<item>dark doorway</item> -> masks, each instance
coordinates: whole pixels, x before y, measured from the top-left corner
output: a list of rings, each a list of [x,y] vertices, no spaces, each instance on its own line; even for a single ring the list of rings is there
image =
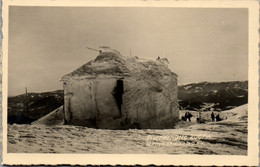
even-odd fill
[[[112,92],[111,92],[114,97],[116,100],[117,104],[120,114],[121,117],[122,115],[121,106],[123,103],[124,86],[123,80],[122,79],[118,79],[115,87]]]

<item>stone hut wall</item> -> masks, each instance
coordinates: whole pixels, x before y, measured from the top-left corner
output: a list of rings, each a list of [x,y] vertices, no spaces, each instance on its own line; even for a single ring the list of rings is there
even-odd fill
[[[104,120],[110,117],[119,117],[120,115],[119,111],[117,107],[115,99],[111,93],[116,84],[117,79],[111,78],[109,79],[89,79],[75,80],[71,80],[64,85],[64,101],[65,119],[68,124],[79,125],[91,127],[96,127],[96,125],[100,120]]]
[[[124,129],[134,125],[140,128],[173,128],[173,125],[177,122],[179,115],[177,96],[177,78],[166,76],[162,79],[161,84],[152,80],[137,79],[132,77],[125,77],[123,80],[124,90],[123,99],[123,103],[120,110],[116,100],[112,93],[116,87],[118,78],[106,78],[86,79],[76,80],[72,79],[64,83],[64,105],[66,124],[79,125],[96,128],[119,129]]]
[[[173,128],[179,117],[179,113],[177,95],[177,80],[174,78],[166,77],[163,84],[159,84],[151,80],[136,80],[130,79],[125,81],[124,106],[124,110],[126,114],[129,124],[135,124],[141,128],[150,128],[154,129],[169,128]]]

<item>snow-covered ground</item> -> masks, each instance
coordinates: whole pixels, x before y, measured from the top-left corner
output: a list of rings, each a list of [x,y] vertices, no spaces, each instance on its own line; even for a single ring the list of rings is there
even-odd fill
[[[195,116],[191,118],[191,122],[180,121],[175,129],[156,130],[148,129],[139,130],[135,129],[127,130],[106,130],[86,128],[86,127],[62,125],[56,126],[30,125],[8,125],[8,152],[13,153],[136,153],[159,154],[214,154],[225,155],[229,154],[234,155],[247,155],[247,104],[234,109],[220,112],[220,117],[228,118],[219,122],[210,122],[210,116],[211,112],[202,112],[202,117],[207,120],[205,124],[200,124],[196,123],[197,111],[188,111]],[[185,111],[180,111],[180,115],[184,115]]]

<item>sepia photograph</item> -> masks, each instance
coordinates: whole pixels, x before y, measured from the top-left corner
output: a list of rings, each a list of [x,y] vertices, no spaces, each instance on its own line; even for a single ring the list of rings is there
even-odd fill
[[[176,156],[180,155],[203,157],[207,155],[248,157],[253,146],[257,144],[258,138],[253,143],[250,136],[258,136],[258,89],[257,85],[258,55],[252,55],[251,46],[257,46],[257,43],[250,44],[252,34],[250,30],[256,33],[257,29],[250,25],[250,10],[248,6],[234,7],[198,7],[148,6],[100,6],[24,5],[10,5],[6,6],[7,19],[6,32],[6,50],[3,57],[3,66],[6,70],[3,91],[4,106],[3,125],[5,130],[3,151],[10,155],[49,155],[60,156],[64,154],[97,155],[150,155],[154,158],[158,155]]]

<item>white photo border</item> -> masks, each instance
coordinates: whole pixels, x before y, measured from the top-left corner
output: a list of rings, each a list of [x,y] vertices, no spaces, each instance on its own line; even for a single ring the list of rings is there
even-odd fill
[[[158,165],[240,165],[258,165],[259,161],[259,148],[258,144],[259,126],[259,111],[258,106],[259,98],[258,94],[259,68],[259,54],[258,49],[259,37],[258,33],[259,23],[259,6],[258,1],[247,1],[243,0],[239,1],[158,1],[149,1],[133,0],[129,1],[117,0],[112,1],[110,0],[73,0],[75,1],[64,0],[3,0],[2,13],[3,26],[2,29],[3,36],[2,45],[2,51],[3,55],[2,60],[2,141],[2,164],[9,165],[56,165],[60,164],[81,165],[85,165],[89,164],[96,165],[136,165],[134,164],[147,165],[151,164]],[[249,65],[248,68],[248,86],[249,90],[248,111],[248,152],[247,156],[226,155],[179,155],[157,154],[63,154],[17,153],[7,153],[7,102],[8,80],[8,18],[9,6],[44,6],[83,7],[162,7],[185,8],[247,8],[249,13],[248,44],[249,45],[248,58]]]

